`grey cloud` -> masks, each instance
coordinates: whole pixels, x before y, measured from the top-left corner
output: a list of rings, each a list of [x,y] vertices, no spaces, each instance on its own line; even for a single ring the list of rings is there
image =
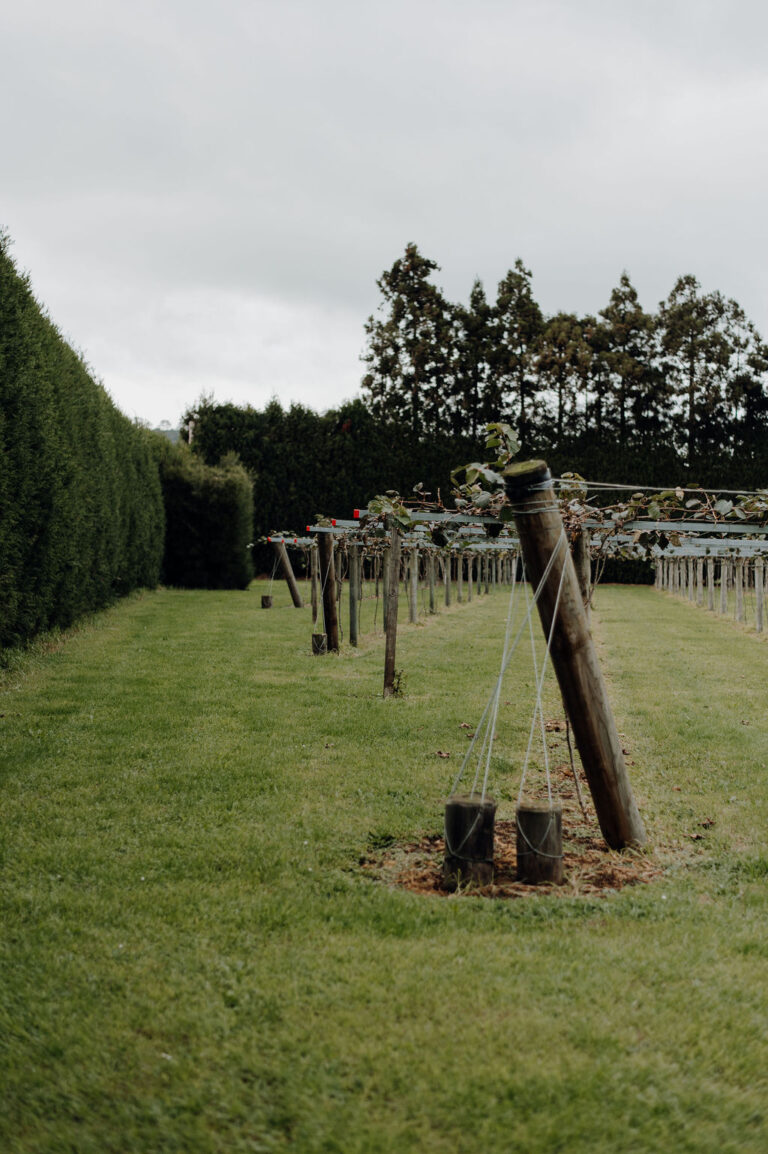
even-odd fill
[[[768,174],[761,142],[768,88],[762,57],[768,14],[761,4],[678,0],[630,2],[482,0],[471,7],[453,0],[397,0],[383,7],[342,1],[119,4],[30,0],[0,17],[4,51],[0,106],[2,136],[0,221],[16,239],[16,251],[57,322],[82,345],[123,406],[130,409],[132,386],[154,420],[170,415],[183,380],[190,378],[188,400],[206,386],[263,394],[265,373],[284,392],[331,404],[359,381],[363,320],[377,306],[376,278],[412,240],[443,266],[439,278],[449,296],[464,299],[478,274],[490,292],[519,254],[531,268],[543,308],[596,311],[627,267],[649,308],[667,293],[676,275],[689,271],[740,300],[758,325],[764,325],[768,297],[761,273],[767,240],[761,196]],[[205,343],[184,324],[205,327],[207,298],[211,330]],[[155,377],[151,398],[139,385]],[[296,327],[289,341],[285,317]]]

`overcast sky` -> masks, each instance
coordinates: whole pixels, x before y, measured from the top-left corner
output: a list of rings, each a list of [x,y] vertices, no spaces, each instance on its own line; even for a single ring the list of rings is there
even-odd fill
[[[753,0],[390,0],[385,4],[354,0],[23,0],[0,13],[0,224],[14,238],[13,255],[65,336],[80,349],[124,413],[157,423],[178,418],[203,393],[260,408],[273,396],[324,410],[359,393],[365,319],[378,305],[377,279],[411,241],[442,267],[436,278],[451,300],[465,300],[477,275],[490,295],[519,255],[533,272],[535,294],[545,312],[600,310],[626,268],[648,309],[654,309],[683,272],[737,300],[768,337],[768,4]]]

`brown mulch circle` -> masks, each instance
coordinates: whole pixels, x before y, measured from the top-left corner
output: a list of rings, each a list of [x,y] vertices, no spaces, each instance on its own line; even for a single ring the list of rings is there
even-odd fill
[[[562,806],[564,883],[532,885],[516,881],[515,820],[496,819],[494,841],[494,883],[484,887],[469,885],[461,889],[460,896],[515,898],[534,895],[568,897],[606,895],[627,886],[654,881],[662,875],[661,863],[642,851],[612,851],[607,847],[598,827],[587,785],[580,773],[581,792],[587,815],[581,811],[570,765],[562,764],[551,772],[553,796]],[[378,850],[373,850],[359,861],[365,874],[392,886],[423,894],[450,896],[442,887],[442,871],[445,846],[443,836],[426,835],[414,841],[396,842]],[[544,789],[528,793],[526,800],[547,800]]]

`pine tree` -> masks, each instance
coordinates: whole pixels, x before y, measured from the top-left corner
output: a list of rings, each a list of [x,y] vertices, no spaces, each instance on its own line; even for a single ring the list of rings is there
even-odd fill
[[[440,266],[421,255],[416,244],[406,245],[405,254],[376,281],[383,298],[384,320],[370,316],[366,323],[367,349],[362,359],[369,366],[362,383],[373,415],[392,418],[404,423],[416,433],[437,433],[449,427],[455,406],[454,385],[455,352],[454,311],[430,277]]]
[[[457,306],[455,314],[456,324],[456,362],[455,366],[457,407],[454,432],[467,434],[476,440],[482,423],[501,420],[501,399],[497,394],[492,375],[492,363],[496,339],[494,310],[489,304],[481,281],[476,279],[471,290],[468,307]]]
[[[728,334],[728,304],[719,291],[702,295],[700,283],[692,274],[679,277],[667,299],[659,304],[659,320],[664,371],[681,405],[684,419],[683,434],[680,438],[680,448],[690,465],[706,454],[722,450],[729,445],[731,438],[730,423],[727,419],[725,396],[732,352]]]
[[[611,389],[607,396],[607,415],[617,435],[619,447],[623,448],[631,441],[638,430],[634,425],[634,419],[640,420],[644,425],[648,424],[646,409],[649,404],[658,404],[662,399],[653,385],[658,383],[654,377],[654,340],[656,328],[653,316],[644,311],[628,275],[624,272],[617,287],[613,289],[607,307],[599,313],[603,321],[604,359],[610,375]]]
[[[533,297],[531,272],[524,265],[521,259],[517,258],[513,267],[499,284],[496,305],[497,326],[497,344],[492,366],[497,377],[499,408],[503,408],[507,397],[512,410],[511,421],[516,425],[519,438],[523,446],[530,444],[533,431],[542,423],[537,412],[538,395],[540,390],[536,365],[536,347],[544,329],[544,320],[540,307]]]

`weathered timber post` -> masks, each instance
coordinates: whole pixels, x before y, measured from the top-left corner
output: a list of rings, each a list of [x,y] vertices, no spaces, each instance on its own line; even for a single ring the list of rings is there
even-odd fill
[[[410,551],[409,574],[409,622],[415,625],[418,621],[418,588],[419,566],[419,552],[418,548],[414,548]]]
[[[763,631],[764,580],[764,562],[761,557],[757,557],[754,562],[755,582],[755,625],[757,633]]]
[[[463,603],[463,576],[464,558],[462,552],[458,552],[456,557],[457,573],[457,603]]]
[[[387,583],[385,630],[385,660],[383,693],[384,699],[395,694],[395,669],[398,605],[400,557],[400,535],[396,525],[393,525],[390,532],[389,560],[387,568]]]
[[[454,891],[464,882],[473,882],[479,885],[490,885],[493,881],[494,824],[496,805],[494,799],[476,794],[464,795],[455,795],[448,799],[445,808],[445,853],[442,884],[444,889]]]
[[[322,596],[323,614],[328,651],[339,651],[339,633],[338,610],[336,591],[336,579],[333,535],[329,532],[320,532],[318,536],[318,548],[319,572]]]
[[[386,625],[388,612],[389,592],[390,553],[389,549],[384,549],[381,560],[382,582],[382,608],[384,629],[386,632]]]
[[[357,647],[358,643],[358,632],[361,576],[361,546],[357,543],[350,543],[348,547],[349,565],[349,637],[350,645]]]
[[[451,565],[451,555],[449,551],[445,556],[444,569],[445,595],[445,606],[448,607],[451,605],[452,580]]]
[[[703,578],[704,562],[703,558],[696,558],[696,600],[697,606],[701,607],[703,604]]]
[[[688,558],[687,565],[687,583],[688,601],[694,601],[694,558]]]
[[[340,545],[334,544],[334,569],[337,576],[336,587],[337,613],[337,619],[341,620],[341,609],[344,584],[343,577],[342,553]]]
[[[589,530],[582,528],[578,533],[571,545],[571,550],[587,620],[588,627],[591,623],[591,574],[590,535]]]
[[[310,547],[310,567],[311,589],[311,603],[312,619],[313,629],[316,624],[318,616],[318,552],[317,541]]]
[[[530,461],[511,466],[505,470],[507,493],[512,505],[526,569],[533,588],[537,588],[550,561],[550,571],[537,605],[545,636],[551,635],[551,658],[591,792],[601,830],[609,847],[616,849],[645,843],[646,835],[626,771],[621,744],[596,652],[589,632],[578,582],[546,462]]]
[[[435,584],[435,557],[434,553],[431,549],[428,555],[427,569],[429,596],[429,613],[433,615],[436,613]]]
[[[285,545],[283,541],[273,540],[271,543],[283,569],[283,573],[291,595],[294,607],[302,608],[303,604],[294,573]]]
[[[489,595],[490,589],[490,566],[491,560],[490,555],[486,552],[484,555],[484,585],[485,593]]]
[[[470,552],[467,557],[467,601],[471,602],[473,598],[473,577],[474,557]]]
[[[714,611],[715,572],[715,565],[714,558],[710,557],[706,558],[707,582],[707,606],[709,611]]]
[[[728,588],[728,564],[725,559],[722,559],[720,565],[720,603],[719,610],[721,615],[725,615],[727,612]]]
[[[738,558],[735,563],[735,582],[736,604],[736,620],[741,623],[745,621],[744,602],[744,562],[742,558]]]

